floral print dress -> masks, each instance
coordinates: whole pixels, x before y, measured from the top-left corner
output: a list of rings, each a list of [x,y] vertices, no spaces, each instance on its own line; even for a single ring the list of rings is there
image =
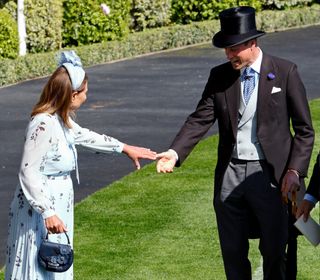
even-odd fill
[[[99,134],[81,127],[71,119],[72,129],[66,128],[57,114],[53,115],[43,113],[35,116],[31,119],[26,131],[26,137],[19,175],[19,183],[16,189],[9,213],[9,225],[7,247],[6,269],[5,280],[73,280],[73,267],[62,273],[48,272],[38,265],[37,256],[39,247],[46,234],[44,219],[56,214],[66,225],[71,244],[73,239],[73,211],[74,203],[73,186],[70,174],[71,170],[77,170],[77,153],[74,145],[81,145],[91,150],[106,153],[114,152],[121,153],[124,144],[111,137]],[[49,234],[49,240],[61,243],[67,243],[65,234]]]

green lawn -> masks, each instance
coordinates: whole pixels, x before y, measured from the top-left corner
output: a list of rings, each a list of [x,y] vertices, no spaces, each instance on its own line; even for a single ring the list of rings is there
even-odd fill
[[[175,169],[173,174],[156,174],[154,162],[141,170],[129,175],[92,195],[75,206],[75,280],[105,280],[109,279],[142,280],[180,279],[221,280],[225,279],[218,238],[215,217],[212,204],[213,196],[213,174],[216,158],[216,148],[219,136],[213,136],[201,142],[181,168]],[[316,280],[320,274],[320,249],[312,247],[304,238],[300,236],[299,241],[298,280]],[[310,102],[313,114],[313,121],[316,131],[320,134],[320,99]],[[254,270],[260,265],[260,257],[257,247],[257,241],[251,241],[250,257]],[[311,167],[320,148],[320,141],[317,137],[312,159]],[[317,208],[313,213],[313,217],[319,217],[319,212]]]

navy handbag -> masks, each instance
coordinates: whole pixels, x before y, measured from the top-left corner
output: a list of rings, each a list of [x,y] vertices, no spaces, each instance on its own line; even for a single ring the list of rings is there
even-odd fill
[[[71,266],[73,262],[73,250],[71,247],[69,238],[66,232],[65,234],[68,240],[68,244],[63,244],[52,242],[48,240],[48,232],[46,236],[41,245],[38,254],[38,261],[41,267],[45,268],[47,271],[56,272],[64,272],[68,270]]]

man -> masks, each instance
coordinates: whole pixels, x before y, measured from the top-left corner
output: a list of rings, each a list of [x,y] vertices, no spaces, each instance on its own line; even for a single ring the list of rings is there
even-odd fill
[[[260,249],[263,259],[264,280],[285,279],[285,252],[288,239],[288,209],[286,203],[288,195],[294,194],[299,189],[302,179],[306,176],[314,139],[314,134],[305,89],[299,76],[296,65],[288,61],[265,54],[257,45],[257,38],[266,33],[256,30],[255,11],[252,7],[236,7],[220,12],[221,31],[213,36],[213,45],[224,50],[229,61],[212,69],[201,99],[194,113],[189,116],[174,140],[169,150],[158,155],[157,172],[172,172],[175,166],[180,166],[197,143],[217,119],[219,128],[218,158],[215,173],[214,208],[216,213],[220,242],[227,280],[251,280],[251,267],[248,257],[248,239],[251,235],[252,217],[259,224]],[[292,123],[294,135],[290,132],[290,122]]]

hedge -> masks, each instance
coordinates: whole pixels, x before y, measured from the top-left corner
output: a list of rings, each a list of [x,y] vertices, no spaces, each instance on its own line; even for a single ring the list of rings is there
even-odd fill
[[[222,10],[233,7],[241,5],[242,6],[250,6],[256,9],[256,11],[261,11],[261,0],[227,0],[221,1],[203,0],[199,1],[189,0],[172,0],[172,21],[176,23],[182,24],[186,24],[190,23],[194,21],[198,21],[218,19],[219,14]]]
[[[28,52],[33,53],[38,53],[43,52],[54,51],[60,48],[62,43],[62,37],[61,33],[62,23],[62,5],[61,0],[24,0],[25,9],[26,27],[27,36],[26,40]]]
[[[131,11],[132,19],[132,24],[131,29],[138,31],[144,30],[147,28],[152,28],[166,26],[171,23],[171,0],[163,0],[159,1],[149,0],[136,0],[132,2],[132,7]]]
[[[86,67],[98,64],[101,64],[120,59],[131,57],[157,51],[210,41],[214,33],[220,30],[220,26],[219,21],[215,20],[193,23],[186,25],[159,28],[131,34],[124,41],[114,41],[72,48],[78,53]],[[0,86],[8,85],[17,82],[25,80],[48,75],[52,73],[56,67],[56,61],[55,57],[57,52],[39,54],[29,54],[14,60],[8,59],[1,60],[0,67]],[[259,29],[269,32],[290,28],[316,24],[320,24],[320,5],[316,4],[310,7],[296,8],[291,10],[279,11],[265,11],[257,13],[257,24]]]
[[[103,13],[100,6],[105,0],[63,0],[63,46],[78,46],[108,41],[118,40],[126,36],[129,32],[130,16],[131,0],[124,0],[110,1],[109,6],[111,10],[110,14],[108,16]]]
[[[1,10],[0,11],[0,57],[8,58],[13,59],[17,57],[19,44],[18,39],[18,29],[16,21],[12,18],[8,11],[4,9],[3,9]]]
[[[54,51],[60,48],[62,43],[61,29],[62,27],[62,4],[61,0],[53,0],[49,1],[45,0],[24,0],[24,11],[26,22],[26,28],[27,36],[26,40],[27,48],[29,53],[34,53]],[[0,1],[0,7],[4,7],[11,15],[17,22],[17,1]]]
[[[285,0],[287,1],[281,0],[259,0],[261,1],[264,8],[268,9],[272,9],[274,8],[279,9],[283,9],[292,7],[297,6],[304,6],[309,5],[313,2],[317,2],[316,1],[310,0]]]

